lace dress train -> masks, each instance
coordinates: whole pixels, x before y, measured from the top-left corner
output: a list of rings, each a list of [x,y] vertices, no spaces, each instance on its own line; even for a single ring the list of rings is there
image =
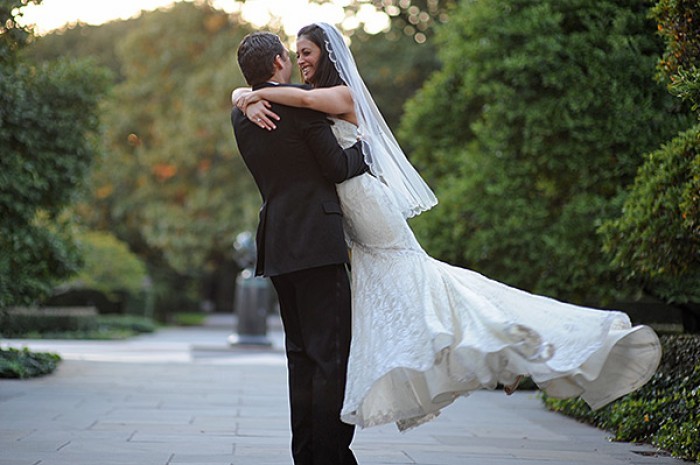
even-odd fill
[[[431,258],[421,248],[406,221],[393,205],[392,194],[381,181],[368,173],[338,185],[348,239],[352,250],[353,331],[342,420],[363,427],[395,422],[401,431],[416,426],[435,417],[445,406],[475,390],[513,383],[518,375],[528,375],[550,396],[561,398],[581,396],[594,410],[640,387],[650,379],[659,364],[661,351],[658,337],[648,326],[631,326],[628,316],[621,312],[590,309],[531,294],[489,279],[473,271],[452,266]],[[335,120],[334,131],[341,145],[348,146],[356,140],[356,126],[341,120]]]

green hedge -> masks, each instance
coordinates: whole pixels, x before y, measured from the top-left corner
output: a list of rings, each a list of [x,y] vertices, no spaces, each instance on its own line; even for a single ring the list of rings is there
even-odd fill
[[[54,332],[65,332],[90,331],[98,328],[98,317],[96,309],[92,307],[56,307],[52,308],[13,308],[0,313],[0,334],[4,337],[20,337],[27,334],[34,333],[44,334]]]
[[[98,327],[104,330],[109,330],[113,331],[118,330],[127,331],[135,334],[150,333],[154,332],[157,328],[157,324],[152,319],[138,316],[121,315],[106,315],[98,317]]]
[[[0,336],[10,338],[44,338],[67,339],[123,339],[137,334],[154,332],[158,326],[152,319],[128,315],[98,315],[95,309],[91,307],[74,307],[62,308],[55,308],[25,309],[12,309],[0,313]]]
[[[21,350],[12,348],[4,349],[0,348],[0,378],[18,378],[22,379],[51,373],[56,369],[61,359],[59,355],[51,353],[37,353],[31,352],[26,348]]]
[[[615,441],[647,442],[668,451],[677,457],[700,462],[700,335],[670,335],[661,337],[664,351],[660,367],[649,383],[637,391],[594,412],[580,399],[558,400],[543,395],[545,404],[550,409],[576,418],[582,421],[613,432]]]

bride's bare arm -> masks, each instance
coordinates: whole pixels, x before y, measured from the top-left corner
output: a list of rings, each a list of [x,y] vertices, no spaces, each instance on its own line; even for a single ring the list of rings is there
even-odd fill
[[[285,105],[304,108],[310,108],[331,115],[342,115],[353,111],[353,101],[351,93],[348,87],[340,85],[326,88],[318,88],[310,90],[306,90],[294,87],[267,87],[241,96],[240,103],[246,106],[261,100],[265,100]]]
[[[269,108],[268,101],[285,105],[303,108],[308,108],[332,115],[354,115],[354,106],[350,90],[345,86],[339,86],[306,90],[295,87],[279,86],[281,87],[267,87],[241,95],[237,102],[238,107],[253,121],[257,121],[260,126],[269,129],[277,128],[271,120],[280,120]],[[354,116],[349,116],[350,121],[354,120]]]
[[[252,92],[252,89],[248,87],[249,88],[237,88],[233,90],[231,96],[232,103],[235,107],[236,106],[240,98],[244,95],[248,94]]]
[[[248,119],[264,129],[271,130],[277,128],[272,120],[280,120],[279,116],[270,109],[270,103],[264,100],[258,99],[252,102],[244,103],[244,97],[252,95],[254,92],[249,88],[238,88],[233,91],[231,96],[232,104],[240,109]]]

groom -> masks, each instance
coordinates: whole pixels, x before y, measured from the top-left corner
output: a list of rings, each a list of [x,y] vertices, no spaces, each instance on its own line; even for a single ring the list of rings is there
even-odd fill
[[[275,131],[266,131],[234,107],[232,121],[239,150],[259,189],[263,202],[256,239],[257,253],[256,275],[270,276],[277,292],[286,338],[292,435],[292,453],[295,465],[357,465],[350,447],[355,427],[341,422],[340,415],[343,400],[350,340],[350,290],[347,272],[348,254],[344,239],[341,211],[335,184],[367,171],[359,143],[343,151],[338,145],[325,115],[315,111],[273,104],[273,109],[280,117]],[[292,69],[289,53],[276,35],[259,31],[245,37],[238,48],[238,62],[247,82],[255,89],[275,85],[289,85]]]

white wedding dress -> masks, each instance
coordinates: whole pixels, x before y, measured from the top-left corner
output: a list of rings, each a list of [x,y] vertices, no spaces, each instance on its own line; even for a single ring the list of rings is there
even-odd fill
[[[646,383],[657,369],[661,352],[659,340],[654,331],[645,326],[632,327],[626,313],[597,310],[564,303],[509,287],[467,269],[457,268],[431,258],[421,248],[406,221],[394,205],[391,192],[382,182],[369,173],[345,181],[337,186],[345,221],[346,233],[352,250],[351,274],[353,321],[345,400],[341,415],[343,421],[365,427],[393,422],[403,431],[435,417],[443,407],[475,390],[513,383],[519,374],[529,375],[547,395],[560,398],[580,396],[593,408],[598,408]],[[334,119],[333,132],[342,146],[347,147],[357,141],[357,128],[349,122]]]

